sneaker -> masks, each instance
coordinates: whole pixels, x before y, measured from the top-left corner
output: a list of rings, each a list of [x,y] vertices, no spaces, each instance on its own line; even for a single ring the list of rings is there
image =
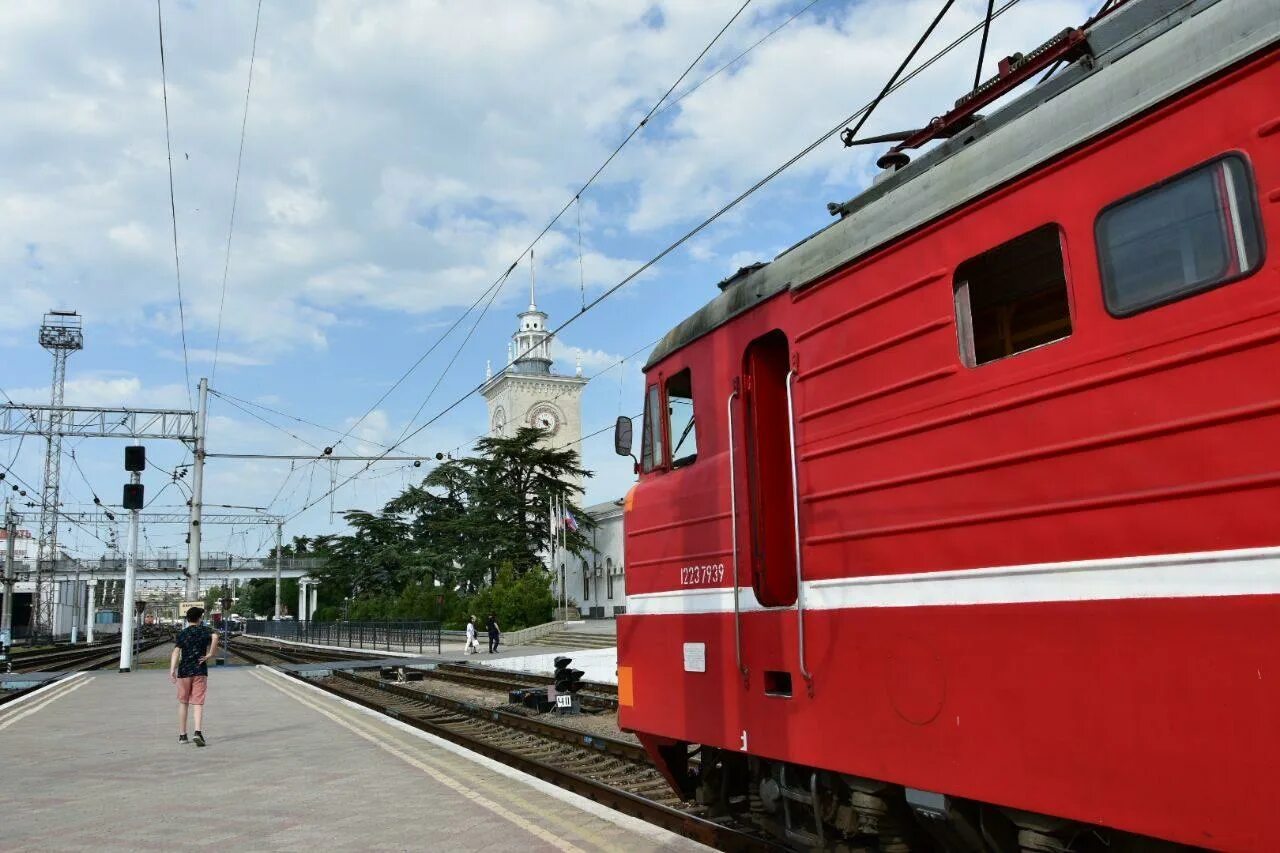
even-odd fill
[[[197,732],[194,734],[193,743],[198,747],[202,747],[206,746],[206,742],[201,732]]]
[[[178,737],[178,742],[180,745],[189,743],[188,735],[184,734],[180,734]]]

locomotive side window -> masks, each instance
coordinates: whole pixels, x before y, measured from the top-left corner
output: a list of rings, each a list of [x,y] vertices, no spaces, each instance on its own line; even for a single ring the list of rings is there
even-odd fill
[[[642,470],[647,473],[663,466],[665,462],[665,456],[662,430],[661,403],[659,386],[655,384],[649,386],[646,398],[642,439],[642,453],[641,458]]]
[[[679,468],[693,463],[697,456],[697,444],[691,382],[691,371],[687,368],[667,380],[666,387],[668,411],[668,432],[672,446],[672,469]]]
[[[1239,278],[1258,268],[1262,253],[1258,214],[1248,167],[1241,157],[1231,155],[1186,172],[1107,208],[1097,217],[1096,230],[1104,293],[1108,309],[1115,315],[1126,316]]]
[[[962,360],[971,368],[1066,338],[1071,334],[1071,320],[1059,229],[1056,224],[1048,224],[1013,239],[964,262],[957,267],[954,280],[955,309]]]

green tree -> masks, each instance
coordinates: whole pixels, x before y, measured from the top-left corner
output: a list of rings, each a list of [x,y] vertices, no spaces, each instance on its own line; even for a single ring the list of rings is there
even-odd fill
[[[273,578],[251,579],[240,591],[240,601],[234,611],[243,615],[270,618],[274,616],[275,594],[275,582]],[[285,614],[292,615],[297,603],[298,583],[296,579],[284,578],[281,583],[281,601]]]
[[[576,449],[542,447],[543,432],[524,427],[511,437],[487,437],[478,442],[476,455],[442,462],[420,484],[411,486],[376,513],[355,510],[346,516],[352,532],[322,542],[299,537],[281,551],[299,553],[300,546],[327,558],[322,575],[320,618],[338,618],[347,597],[351,597],[350,619],[435,618],[443,612],[451,623],[468,607],[496,613],[505,626],[551,618],[550,575],[544,569],[539,555],[550,547],[549,505],[562,505],[577,518],[580,529],[566,534],[568,550],[579,555],[592,550],[586,534],[595,525],[576,503],[582,488],[572,484],[591,474],[580,466]]]

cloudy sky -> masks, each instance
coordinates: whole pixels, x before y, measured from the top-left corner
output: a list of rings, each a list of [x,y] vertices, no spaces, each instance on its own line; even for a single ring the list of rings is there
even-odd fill
[[[482,382],[487,359],[500,366],[530,282],[526,255],[477,324],[475,312],[440,341],[466,308],[498,278],[741,5],[741,0],[384,0],[298,3],[263,0],[230,253],[229,226],[257,2],[162,0],[186,365],[180,321],[155,2],[10,0],[0,7],[0,389],[16,401],[48,401],[50,358],[35,342],[41,315],[52,307],[80,311],[87,344],[69,360],[66,401],[82,405],[184,407],[199,376],[232,399],[211,397],[208,451],[313,454],[359,422],[339,452],[373,454],[439,414]],[[676,92],[535,249],[539,304],[556,325],[872,97],[938,9],[940,0],[754,0]],[[826,202],[847,199],[869,183],[878,149],[846,150],[834,139],[676,253],[566,329],[555,350],[566,373],[581,354],[585,372],[584,433],[640,409],[640,367],[653,341],[716,293],[715,282],[745,263],[768,258],[827,223]],[[424,470],[382,463],[322,501],[325,490],[359,470],[357,465],[211,460],[206,471],[206,503],[266,507],[291,517],[288,534],[314,534],[342,527],[329,509],[375,508]],[[976,38],[885,102],[865,132],[914,127],[946,109],[972,80]],[[67,440],[62,495],[67,507],[120,500],[122,441]],[[1092,4],[1075,0],[1024,0],[993,25],[988,65],[1085,18]],[[484,400],[472,394],[396,452],[427,455],[465,448],[487,427]],[[592,502],[620,496],[632,477],[605,433],[583,442]],[[0,437],[0,465],[38,486],[44,451],[41,440]],[[208,527],[205,550],[251,554],[264,549],[266,527]],[[961,0],[928,44],[922,59],[977,22],[987,4]],[[154,509],[182,507],[185,487],[154,466],[145,479]],[[62,538],[78,554],[101,554],[107,531],[70,528]],[[150,442],[149,458],[167,471],[190,460],[181,445]],[[143,544],[151,550],[179,544],[185,530],[152,526]],[[796,19],[689,95],[680,97],[798,11]],[[436,347],[398,388],[377,402],[434,343]]]

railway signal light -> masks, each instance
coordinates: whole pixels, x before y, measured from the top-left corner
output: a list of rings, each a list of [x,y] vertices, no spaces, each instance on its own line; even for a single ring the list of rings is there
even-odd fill
[[[144,488],[142,483],[129,483],[123,485],[123,493],[122,506],[128,510],[141,510],[144,506]]]
[[[561,656],[554,660],[555,671],[554,680],[557,694],[573,694],[578,692],[582,686],[581,681],[584,674],[581,670],[569,669],[569,664],[573,662],[571,658]]]
[[[131,472],[140,472],[145,470],[145,446],[137,445],[125,446],[125,470]]]

